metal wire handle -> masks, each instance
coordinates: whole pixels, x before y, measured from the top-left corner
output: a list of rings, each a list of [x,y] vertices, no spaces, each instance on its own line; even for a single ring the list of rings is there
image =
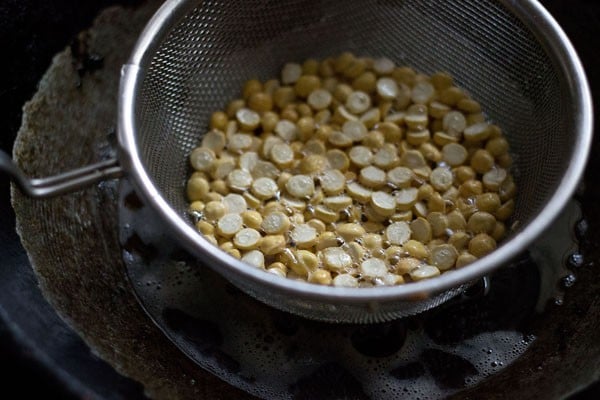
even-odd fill
[[[44,178],[28,178],[23,172],[4,151],[0,151],[0,171],[6,173],[20,190],[24,194],[29,197],[41,199],[55,197],[67,193],[78,191],[100,181],[122,177],[123,171],[119,164],[117,159],[110,159],[79,168],[60,174]]]

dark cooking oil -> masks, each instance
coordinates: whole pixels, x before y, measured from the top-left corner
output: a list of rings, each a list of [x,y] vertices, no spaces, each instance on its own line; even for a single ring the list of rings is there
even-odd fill
[[[531,322],[551,304],[560,304],[564,294],[576,282],[576,270],[584,261],[577,249],[573,228],[580,217],[579,206],[573,201],[554,224],[536,243],[510,263],[474,285],[469,290],[436,308],[415,316],[379,324],[355,325],[338,325],[311,321],[273,309],[252,299],[170,243],[163,230],[148,224],[153,218],[149,209],[133,202],[125,183],[121,193],[121,238],[128,275],[143,306],[168,337],[192,360],[229,383],[260,397],[286,399],[342,398],[355,399],[440,399],[470,389],[508,367],[522,356],[537,339]]]

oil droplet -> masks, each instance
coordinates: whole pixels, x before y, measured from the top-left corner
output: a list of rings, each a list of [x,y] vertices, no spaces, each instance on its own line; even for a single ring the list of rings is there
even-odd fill
[[[381,258],[383,257],[385,253],[384,249],[378,249],[373,252],[373,256],[377,258]]]
[[[579,268],[583,265],[584,261],[584,258],[582,254],[578,253],[573,253],[568,257],[567,261],[568,267],[575,268]]]
[[[565,303],[564,302],[563,298],[559,297],[557,298],[555,298],[554,302],[556,306],[561,306]]]
[[[198,211],[190,211],[189,213],[191,217],[194,224],[198,222],[203,219],[204,219],[204,215],[202,212]]]
[[[350,219],[352,217],[351,212],[348,208],[344,208],[340,213],[341,214],[343,219]]]
[[[571,274],[568,275],[562,278],[562,283],[563,287],[568,288],[573,286],[576,281],[576,279],[575,275]]]

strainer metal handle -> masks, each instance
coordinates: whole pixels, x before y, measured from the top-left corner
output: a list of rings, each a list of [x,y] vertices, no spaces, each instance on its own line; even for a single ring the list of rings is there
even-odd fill
[[[99,162],[56,175],[44,178],[28,178],[5,151],[0,151],[0,171],[6,173],[20,190],[25,195],[32,198],[50,198],[80,190],[100,181],[116,178],[123,176],[123,171],[119,164],[117,159],[111,159]]]

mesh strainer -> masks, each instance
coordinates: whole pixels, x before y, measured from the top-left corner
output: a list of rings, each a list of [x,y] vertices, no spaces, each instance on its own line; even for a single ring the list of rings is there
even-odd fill
[[[302,0],[195,1],[171,0],[166,2],[147,25],[122,73],[119,108],[120,163],[140,193],[159,214],[165,227],[192,253],[244,291],[274,307],[316,319],[340,322],[370,322],[411,315],[438,305],[526,248],[551,222],[570,197],[584,168],[592,135],[591,101],[587,82],[576,53],[555,21],[536,1],[486,0],[437,1],[431,0],[378,0],[345,2]],[[460,270],[450,271],[435,279],[395,287],[355,288],[334,288],[283,279],[243,264],[209,244],[195,230],[187,214],[184,187],[188,173],[188,155],[206,130],[211,111],[223,108],[228,101],[236,96],[245,79],[274,77],[285,62],[336,55],[343,51],[371,57],[386,56],[400,65],[409,65],[425,73],[446,70],[481,103],[489,118],[501,126],[508,137],[516,163],[515,173],[519,190],[515,214],[519,227],[495,252]],[[89,169],[46,181],[28,182],[9,166],[23,190],[33,195],[68,191],[80,183],[119,174],[120,168],[112,161]]]

